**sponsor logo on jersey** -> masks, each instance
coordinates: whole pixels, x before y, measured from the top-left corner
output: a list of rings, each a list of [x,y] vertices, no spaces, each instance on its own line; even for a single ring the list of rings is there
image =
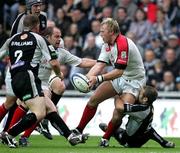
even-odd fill
[[[122,51],[121,53],[121,57],[122,59],[126,59],[127,58],[127,54],[126,51]]]
[[[31,94],[26,94],[26,95],[21,98],[24,100],[24,101],[31,98]]]
[[[51,51],[55,51],[54,47],[51,45],[48,46]]]
[[[108,48],[107,46],[105,50],[107,51],[105,52],[109,52],[111,49],[111,48],[109,45]]]
[[[33,45],[33,41],[23,41],[25,42],[12,41],[11,46],[32,46]]]

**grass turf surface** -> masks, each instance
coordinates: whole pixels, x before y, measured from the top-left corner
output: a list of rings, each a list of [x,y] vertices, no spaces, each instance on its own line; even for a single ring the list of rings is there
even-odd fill
[[[9,148],[6,146],[2,144],[0,144],[0,153],[180,153],[180,138],[169,138],[167,139],[176,143],[176,148],[170,149],[163,148],[157,143],[153,141],[150,141],[147,143],[141,148],[124,148],[121,146],[112,138],[110,142],[110,147],[106,148],[102,148],[98,146],[99,141],[101,137],[89,137],[89,138],[85,144],[80,144],[76,146],[72,146],[62,137],[58,136],[54,136],[52,140],[48,140],[44,138],[41,135],[39,136],[32,135],[29,140],[30,142],[30,146],[28,147],[23,148],[21,147],[13,149]]]

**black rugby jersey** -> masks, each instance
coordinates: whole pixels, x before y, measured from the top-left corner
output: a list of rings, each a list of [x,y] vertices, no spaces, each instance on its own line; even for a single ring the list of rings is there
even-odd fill
[[[43,56],[45,57],[47,61],[49,61],[53,59],[57,59],[57,55],[53,46],[49,44],[49,42],[44,38],[38,34],[28,31],[24,31],[24,32],[17,34],[12,37],[8,40],[6,42],[3,46],[0,51],[6,50],[9,51],[10,63],[11,64],[10,69],[11,74],[13,75],[18,72],[20,71],[29,70],[27,69],[32,70],[37,76],[39,64],[42,57]]]
[[[17,33],[22,32],[24,29],[23,22],[24,18],[27,14],[27,12],[25,12],[20,14],[19,14],[15,21],[14,22],[11,29],[11,33],[10,35],[12,36]],[[45,30],[47,26],[47,18],[44,12],[41,12],[39,16],[40,25],[40,29],[38,30],[40,30],[40,34],[43,33],[44,29]]]
[[[126,125],[126,132],[128,135],[129,136],[135,136],[142,135],[148,131],[152,128],[153,115],[154,109],[152,105],[148,107],[149,108],[143,111],[133,112],[126,113],[129,115],[128,123]]]

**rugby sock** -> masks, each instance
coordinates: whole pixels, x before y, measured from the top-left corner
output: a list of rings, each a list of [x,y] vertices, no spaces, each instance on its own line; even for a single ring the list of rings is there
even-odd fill
[[[14,112],[16,109],[18,105],[16,103],[16,101],[10,109],[9,108],[8,115],[5,126],[3,130],[3,131],[7,131],[9,128],[10,123],[12,119]]]
[[[82,117],[79,124],[77,128],[79,131],[79,132],[83,133],[81,132],[83,131],[85,127],[88,123],[94,116],[96,112],[97,108],[98,107],[94,107],[87,105],[86,106],[83,113]]]
[[[23,117],[24,117],[24,116],[27,112],[28,110],[24,108],[24,107],[20,105],[20,106],[17,107],[15,111],[11,121],[9,127],[10,128],[15,124]]]
[[[165,145],[168,141],[163,138],[152,128],[151,127],[149,134],[150,134],[149,137],[160,144],[160,145],[164,147]]]
[[[37,126],[39,122],[37,122],[30,127],[31,128],[26,129],[24,133],[21,137],[25,137],[28,138],[35,129]]]
[[[0,107],[0,123],[1,121],[7,113],[8,111],[5,107],[3,103]]]
[[[103,134],[103,138],[109,140],[110,138],[114,133],[114,131],[117,129],[114,129],[118,126],[115,125],[110,121],[108,125],[107,129],[104,135]]]
[[[58,112],[52,112],[48,114],[47,114],[46,118],[50,121],[53,127],[57,130],[58,130],[59,133],[65,137],[68,138],[68,136],[72,133],[63,120],[57,113]]]
[[[52,91],[51,99],[53,102],[55,106],[56,106],[62,96],[63,95],[59,95],[55,93]]]
[[[37,122],[37,118],[35,114],[34,113],[30,113],[26,115],[22,118],[22,119],[8,130],[8,134],[9,134],[14,137],[16,136],[25,130],[29,128],[29,127]]]

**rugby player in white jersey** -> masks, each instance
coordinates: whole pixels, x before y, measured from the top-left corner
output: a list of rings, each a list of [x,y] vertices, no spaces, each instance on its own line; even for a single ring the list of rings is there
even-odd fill
[[[123,114],[123,104],[128,103],[133,104],[135,101],[142,86],[144,86],[146,81],[145,76],[145,71],[142,58],[138,49],[133,41],[120,34],[120,30],[117,21],[111,18],[107,18],[101,23],[100,34],[103,39],[105,43],[102,47],[100,55],[96,64],[90,70],[87,75],[90,81],[89,80],[90,85],[89,86],[90,88],[97,83],[101,83],[90,98],[85,108],[81,119],[79,124],[76,129],[73,130],[78,133],[82,133],[84,129],[89,122],[94,116],[96,112],[98,105],[105,100],[112,97],[115,97],[115,107],[112,118],[108,125],[107,129],[100,142],[100,146],[105,147],[109,146],[109,140],[113,132],[118,126],[120,124],[119,121],[122,120]],[[113,67],[112,71],[110,71],[102,75],[100,74],[102,71],[108,64],[111,64]],[[121,95],[121,99],[120,97],[115,95]]]

